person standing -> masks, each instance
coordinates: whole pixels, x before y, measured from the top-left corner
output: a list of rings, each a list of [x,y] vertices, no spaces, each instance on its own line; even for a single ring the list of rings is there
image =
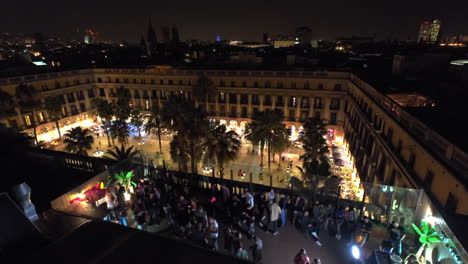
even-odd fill
[[[260,237],[255,237],[255,244],[251,246],[252,250],[252,254],[254,262],[254,263],[258,263],[262,260],[263,242]]]
[[[398,222],[394,221],[393,221],[391,225],[388,227],[389,231],[390,241],[393,245],[394,249],[394,253],[398,255],[401,255],[402,251],[402,241],[406,236],[404,228],[400,226]]]
[[[336,239],[339,240],[341,239],[341,228],[345,221],[345,209],[341,208],[337,208],[335,212],[336,233]]]
[[[278,220],[280,216],[281,212],[281,209],[277,203],[277,199],[273,199],[273,202],[270,208],[269,217],[270,222],[269,220],[270,225],[274,225],[273,226],[271,231],[273,235],[277,235],[278,233]]]
[[[219,227],[217,221],[212,217],[210,217],[209,220],[209,236],[212,242],[212,247],[214,250],[218,250],[218,231]]]
[[[245,199],[246,208],[247,207],[249,206],[254,207],[254,198],[251,193],[247,190],[246,191],[242,197]]]
[[[271,189],[269,193],[268,194],[268,199],[269,201],[273,201],[276,197],[276,195],[274,191],[274,189]]]
[[[284,227],[286,223],[286,218],[287,210],[286,208],[287,204],[287,200],[286,196],[282,193],[281,195],[280,193],[280,198],[279,205],[281,208],[281,227]]]
[[[249,239],[253,237],[255,234],[255,214],[252,206],[249,205],[243,213],[244,216],[247,223],[247,227],[248,231]]]
[[[118,218],[118,220],[121,225],[128,226],[128,224],[126,218],[126,209],[125,192],[125,188],[119,183],[118,182],[115,188],[115,194],[117,198],[117,206],[115,211]]]
[[[304,209],[304,200],[300,197],[298,195],[298,198],[297,196],[293,205],[293,215],[292,222],[293,226],[296,226],[296,221],[298,217],[299,217],[301,213]]]
[[[307,255],[306,251],[303,247],[299,252],[294,258],[294,264],[310,264],[310,260],[308,256]]]

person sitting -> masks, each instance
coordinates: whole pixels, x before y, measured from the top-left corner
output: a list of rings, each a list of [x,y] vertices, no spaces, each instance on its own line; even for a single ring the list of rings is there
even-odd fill
[[[310,260],[308,256],[307,255],[306,251],[303,247],[299,252],[294,258],[294,264],[310,264]]]

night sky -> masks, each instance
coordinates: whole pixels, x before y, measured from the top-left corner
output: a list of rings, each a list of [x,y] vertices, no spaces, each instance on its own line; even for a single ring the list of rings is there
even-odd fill
[[[303,25],[308,26],[313,30],[315,39],[330,39],[340,36],[363,35],[371,35],[375,33],[378,39],[384,39],[391,36],[403,39],[411,38],[416,39],[420,23],[433,17],[441,18],[443,33],[461,33],[468,34],[468,0],[392,0],[338,0],[334,1],[294,0],[285,1],[273,0],[174,0],[170,1],[152,0],[93,0],[43,0],[5,1],[1,2],[0,31],[33,33],[34,32],[69,35],[78,28],[82,29],[90,27],[100,33],[100,38],[104,40],[137,42],[147,27],[148,16],[152,18],[153,24],[160,40],[162,26],[177,24],[182,40],[190,39],[213,40],[218,33],[225,39],[235,39],[259,41],[264,31],[274,36],[279,33],[292,33],[295,27]]]

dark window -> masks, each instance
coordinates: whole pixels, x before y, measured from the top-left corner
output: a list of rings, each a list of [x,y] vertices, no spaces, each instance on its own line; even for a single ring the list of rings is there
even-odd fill
[[[319,91],[320,90],[324,89],[324,87],[322,83],[319,83],[318,86]]]
[[[155,80],[153,79],[151,79],[151,84],[155,84]]]
[[[245,81],[242,82],[242,87],[247,87],[247,82]]]
[[[283,83],[280,81],[278,81],[277,84],[277,88],[283,88]]]
[[[133,83],[136,84],[137,83],[137,79],[133,79]]]
[[[69,81],[65,81],[65,87],[69,87],[70,85]]]
[[[451,214],[457,213],[456,212],[458,205],[458,199],[450,192],[448,195],[447,202],[445,206],[446,212],[447,212]]]
[[[88,89],[87,93],[88,91],[88,97],[90,98],[94,98],[95,96],[94,95],[94,91],[91,87],[91,89]]]
[[[258,82],[256,80],[254,83],[254,88],[258,88],[259,86]]]
[[[304,87],[304,89],[310,89],[310,85],[309,82],[305,82]]]
[[[294,110],[290,110],[289,113],[289,121],[295,121],[295,111]]]
[[[141,82],[142,84],[146,84],[146,79],[142,79]]]
[[[158,91],[154,90],[152,92],[152,97],[153,99],[157,99],[157,92]]]
[[[68,92],[67,97],[68,102],[75,102],[75,97],[73,93],[69,93]]]
[[[323,108],[322,107],[322,98],[320,97],[316,97],[314,101],[314,108],[319,109]]]
[[[265,95],[264,100],[264,105],[270,106],[271,104],[271,96],[269,95]]]
[[[133,97],[137,99],[140,99],[140,95],[138,91],[134,91],[134,96]]]
[[[296,83],[295,82],[291,82],[291,88],[294,89],[296,88]]]
[[[59,82],[57,82],[56,81],[55,86],[56,89],[61,88],[61,86]]]
[[[99,96],[101,97],[105,97],[106,96],[105,91],[105,89],[103,88],[99,88]]]
[[[340,107],[340,99],[336,98],[332,98],[330,104],[330,109],[333,110],[338,110]]]
[[[248,95],[246,94],[241,94],[241,99],[240,97],[241,102],[239,103],[244,104],[248,104]]]
[[[230,116],[233,117],[237,117],[237,107],[236,106],[232,106],[231,109],[231,111]]]
[[[97,82],[99,83],[102,83],[102,78],[97,78]]]
[[[259,103],[259,99],[258,95],[252,95],[252,104],[254,105],[258,105]]]
[[[78,91],[77,94],[77,99],[80,100],[84,100],[84,96],[83,91]]]
[[[393,138],[393,129],[391,128],[389,128],[387,134],[387,140],[391,145]]]
[[[283,106],[283,97],[281,96],[277,96],[276,103],[277,106]]]
[[[265,84],[265,88],[270,88],[271,86],[271,82],[270,81],[266,81]]]
[[[425,179],[424,180],[426,187],[428,187],[428,190],[425,191],[430,191],[434,179],[434,175],[432,171],[428,171]]]
[[[337,117],[337,113],[333,112],[332,114],[331,112],[330,123],[330,124],[334,124],[332,125],[336,124]]]
[[[74,84],[76,85],[80,85],[80,80],[74,80]]]
[[[253,110],[253,114],[255,115],[259,114],[257,113],[259,112],[257,107],[254,107]]]
[[[174,83],[174,81],[173,80],[169,80],[168,83],[169,85],[173,85]]]
[[[241,117],[244,118],[248,117],[247,116],[247,107],[242,107]]]
[[[321,112],[319,111],[315,111],[314,116],[315,119],[321,119]]]
[[[309,98],[307,97],[302,97],[301,102],[301,107],[304,108],[308,108],[309,106]]]
[[[84,103],[80,103],[79,107],[80,105],[80,112],[85,112],[86,111],[86,107],[85,107]]]
[[[229,94],[229,103],[232,104],[237,104],[237,95],[235,94]]]
[[[220,94],[219,92],[218,101],[221,103],[225,103],[226,99],[225,93],[221,92]]]
[[[121,82],[120,81],[119,78],[116,78],[115,81],[117,83]]]
[[[181,85],[183,85],[183,80],[179,80],[178,84]]]
[[[163,85],[164,84],[164,80],[161,79],[160,81],[160,85]]]
[[[223,105],[221,105],[220,108],[220,116],[225,116],[226,114],[225,110],[225,106]]]
[[[231,81],[231,87],[236,87],[235,81]]]
[[[339,91],[342,90],[342,85],[340,84],[335,84],[334,89],[335,90]]]

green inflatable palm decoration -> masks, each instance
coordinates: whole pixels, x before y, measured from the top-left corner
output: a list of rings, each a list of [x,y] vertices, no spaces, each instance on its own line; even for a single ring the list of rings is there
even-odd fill
[[[419,240],[422,244],[423,246],[427,246],[431,243],[440,242],[439,235],[436,231],[434,227],[430,227],[428,223],[422,219],[421,224],[421,228],[418,228],[413,222],[412,226],[415,231],[420,235]]]
[[[131,171],[129,172],[123,172],[117,173],[114,175],[114,179],[120,181],[122,185],[126,186],[128,187],[130,183],[131,184],[136,187],[137,185],[135,182],[131,181],[131,179],[133,176],[133,172]]]

